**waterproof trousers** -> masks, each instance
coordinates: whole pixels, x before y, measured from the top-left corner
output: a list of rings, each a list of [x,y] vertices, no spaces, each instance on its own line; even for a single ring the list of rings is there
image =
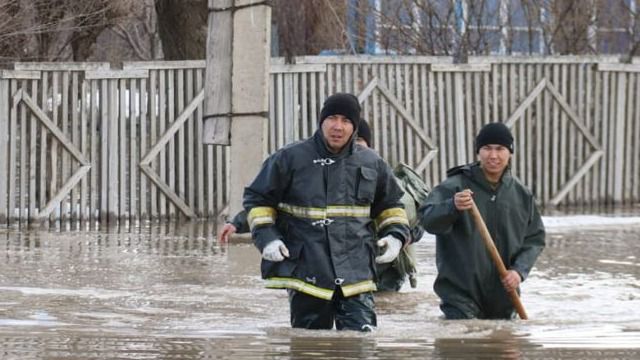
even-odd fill
[[[498,319],[511,320],[517,318],[517,314],[513,308],[509,309],[501,309],[499,310],[491,309],[483,311],[470,301],[464,306],[447,303],[441,303],[440,308],[447,320],[481,319]]]
[[[349,297],[344,297],[340,289],[336,289],[333,299],[327,300],[317,298],[295,290],[289,290],[289,295],[291,322],[292,328],[319,329],[332,329],[335,321],[336,330],[372,331],[377,325],[377,321],[373,294],[369,292]]]

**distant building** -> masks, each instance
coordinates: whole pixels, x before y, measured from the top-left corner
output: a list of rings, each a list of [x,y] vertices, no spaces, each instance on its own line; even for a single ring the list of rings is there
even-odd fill
[[[575,54],[628,54],[640,41],[640,29],[637,0],[446,0],[349,0],[347,22],[349,26],[349,37],[353,47],[358,52],[370,54],[403,53],[415,53],[431,55],[454,55],[464,45],[470,55]]]

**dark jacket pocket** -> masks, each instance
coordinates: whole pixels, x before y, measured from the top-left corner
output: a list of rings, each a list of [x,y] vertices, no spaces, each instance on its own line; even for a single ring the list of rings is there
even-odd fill
[[[359,171],[359,176],[357,186],[357,198],[358,202],[363,203],[372,203],[375,197],[376,187],[377,171],[373,169],[365,167],[361,167]]]
[[[287,245],[289,252],[289,257],[280,262],[274,262],[262,259],[261,269],[263,278],[276,277],[292,277],[293,274],[298,264],[303,247],[303,243],[298,243],[293,245],[289,244]]]

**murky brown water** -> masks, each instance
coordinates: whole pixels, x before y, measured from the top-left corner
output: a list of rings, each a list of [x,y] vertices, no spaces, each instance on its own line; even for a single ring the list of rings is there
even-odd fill
[[[380,327],[373,335],[348,332],[294,330],[289,328],[287,296],[284,291],[263,289],[259,274],[259,253],[249,243],[234,243],[222,246],[215,241],[215,229],[205,224],[148,225],[132,229],[79,230],[63,231],[0,229],[0,355],[1,359],[183,359],[234,358],[287,359],[426,358],[587,359],[640,358],[640,225],[584,227],[576,226],[551,229],[547,247],[530,277],[523,285],[523,301],[531,321],[445,321],[440,318],[437,298],[431,289],[435,273],[433,240],[428,238],[419,243],[420,277],[417,289],[404,288],[400,294],[386,294],[376,297]]]

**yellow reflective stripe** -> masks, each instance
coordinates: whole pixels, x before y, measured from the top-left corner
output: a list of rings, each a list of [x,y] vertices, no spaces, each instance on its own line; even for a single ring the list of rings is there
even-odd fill
[[[375,283],[371,280],[368,280],[357,283],[348,285],[341,285],[342,291],[344,296],[347,297],[367,292],[376,291],[377,289]]]
[[[322,208],[306,207],[297,206],[281,203],[277,205],[279,210],[294,216],[307,218],[314,219],[322,219],[326,218],[326,209]]]
[[[335,217],[339,216],[346,217],[370,217],[370,206],[329,206],[327,209],[327,213],[328,217]]]
[[[255,226],[270,224],[274,224],[275,222],[277,212],[274,208],[270,207],[253,207],[249,212],[247,217],[247,221],[251,229],[253,230]]]
[[[335,291],[332,290],[321,288],[298,279],[292,278],[273,277],[266,280],[266,288],[287,288],[296,290],[315,297],[327,300],[331,300]]]
[[[405,210],[401,208],[392,208],[383,211],[375,220],[375,224],[377,229],[381,229],[387,226],[394,224],[403,224],[409,226],[409,222]]]
[[[370,217],[370,206],[360,206],[338,205],[332,205],[325,208],[296,206],[288,204],[280,203],[278,206],[278,210],[289,214],[298,217],[312,219],[325,219],[331,217]]]

